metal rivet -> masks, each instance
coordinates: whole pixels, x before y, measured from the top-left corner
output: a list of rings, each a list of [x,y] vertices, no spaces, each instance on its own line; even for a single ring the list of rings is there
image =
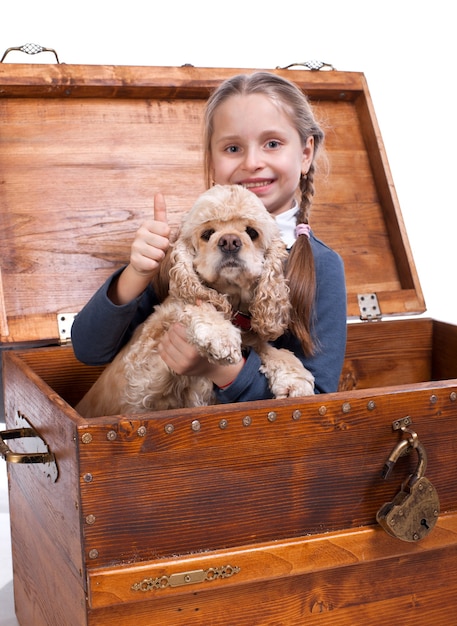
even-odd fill
[[[93,481],[93,477],[92,474],[88,473],[86,474],[85,474],[83,478],[84,482],[89,483]]]
[[[250,416],[245,416],[242,421],[242,422],[244,426],[250,426],[252,422],[252,420]]]
[[[169,434],[173,433],[175,428],[173,424],[169,423],[170,424],[165,425],[164,429],[167,434]]]
[[[438,397],[434,394],[432,396],[431,394],[430,401],[433,405],[434,404],[438,401]]]
[[[112,441],[113,441],[117,438],[117,434],[114,430],[110,430],[107,434],[107,440]]]
[[[270,411],[267,416],[267,418],[269,422],[273,422],[277,419],[277,415],[276,412],[272,411]]]
[[[344,402],[342,406],[342,411],[343,413],[347,413],[350,412],[351,408],[351,406],[349,402]]]
[[[228,427],[228,420],[226,419],[221,419],[219,423],[219,425],[220,429],[224,429]]]
[[[376,404],[375,401],[371,400],[367,403],[367,409],[371,411],[375,409],[376,408]]]
[[[89,558],[92,559],[96,559],[99,555],[99,554],[98,550],[94,549],[91,549],[89,552]]]
[[[96,520],[96,519],[95,515],[91,514],[86,517],[86,523],[90,525],[94,524]]]
[[[191,427],[194,432],[198,432],[201,428],[201,424],[200,424],[199,420],[193,420],[191,424]]]
[[[83,434],[81,438],[82,442],[82,443],[87,444],[91,442],[93,438],[91,434],[87,432]]]
[[[320,413],[318,414],[322,416],[326,415],[327,411],[327,407],[325,406],[320,406],[318,412]]]
[[[298,421],[301,417],[301,411],[297,409],[293,411],[292,418],[293,420]]]
[[[145,426],[142,426],[138,428],[137,432],[138,436],[143,437],[146,435],[147,430]]]
[[[451,392],[450,395],[450,399],[452,402],[456,401],[457,397],[457,393],[455,392]]]

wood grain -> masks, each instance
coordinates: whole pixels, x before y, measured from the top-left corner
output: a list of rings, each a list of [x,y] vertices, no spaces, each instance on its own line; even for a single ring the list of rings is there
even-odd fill
[[[204,188],[202,169],[202,115],[207,96],[220,81],[239,70],[196,68],[155,68],[5,65],[0,66],[1,158],[0,233],[3,291],[1,341],[12,344],[24,341],[54,340],[58,337],[56,318],[58,312],[78,312],[105,278],[126,261],[134,231],[152,210],[153,194],[161,190],[166,196],[170,222],[175,227]],[[325,129],[327,163],[321,162],[311,223],[316,234],[342,255],[346,268],[349,316],[360,316],[356,294],[377,292],[383,314],[421,312],[425,306],[369,92],[362,74],[355,73],[274,70],[297,83],[308,94]]]

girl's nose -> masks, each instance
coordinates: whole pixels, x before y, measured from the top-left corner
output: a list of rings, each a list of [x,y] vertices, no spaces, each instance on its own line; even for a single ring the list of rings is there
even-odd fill
[[[263,164],[262,156],[260,151],[258,148],[252,147],[247,150],[245,154],[244,165],[245,169],[249,171],[255,171],[262,168]]]

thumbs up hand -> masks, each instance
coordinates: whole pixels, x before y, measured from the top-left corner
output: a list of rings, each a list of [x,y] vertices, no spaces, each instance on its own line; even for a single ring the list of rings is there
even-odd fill
[[[168,224],[167,218],[165,198],[159,193],[154,196],[154,213],[152,219],[147,219],[140,227],[136,233],[131,247],[130,264],[135,271],[139,274],[151,278],[155,273],[164,257],[169,245],[169,239],[171,230]]]

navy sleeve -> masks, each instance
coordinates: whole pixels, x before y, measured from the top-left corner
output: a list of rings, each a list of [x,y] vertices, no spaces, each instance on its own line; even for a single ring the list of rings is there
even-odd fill
[[[151,285],[140,296],[128,304],[117,306],[108,298],[108,291],[111,284],[124,268],[121,268],[105,282],[75,318],[72,328],[72,343],[75,356],[82,362],[89,365],[103,365],[110,362],[131,337],[136,327],[144,321],[152,312],[158,301]]]

